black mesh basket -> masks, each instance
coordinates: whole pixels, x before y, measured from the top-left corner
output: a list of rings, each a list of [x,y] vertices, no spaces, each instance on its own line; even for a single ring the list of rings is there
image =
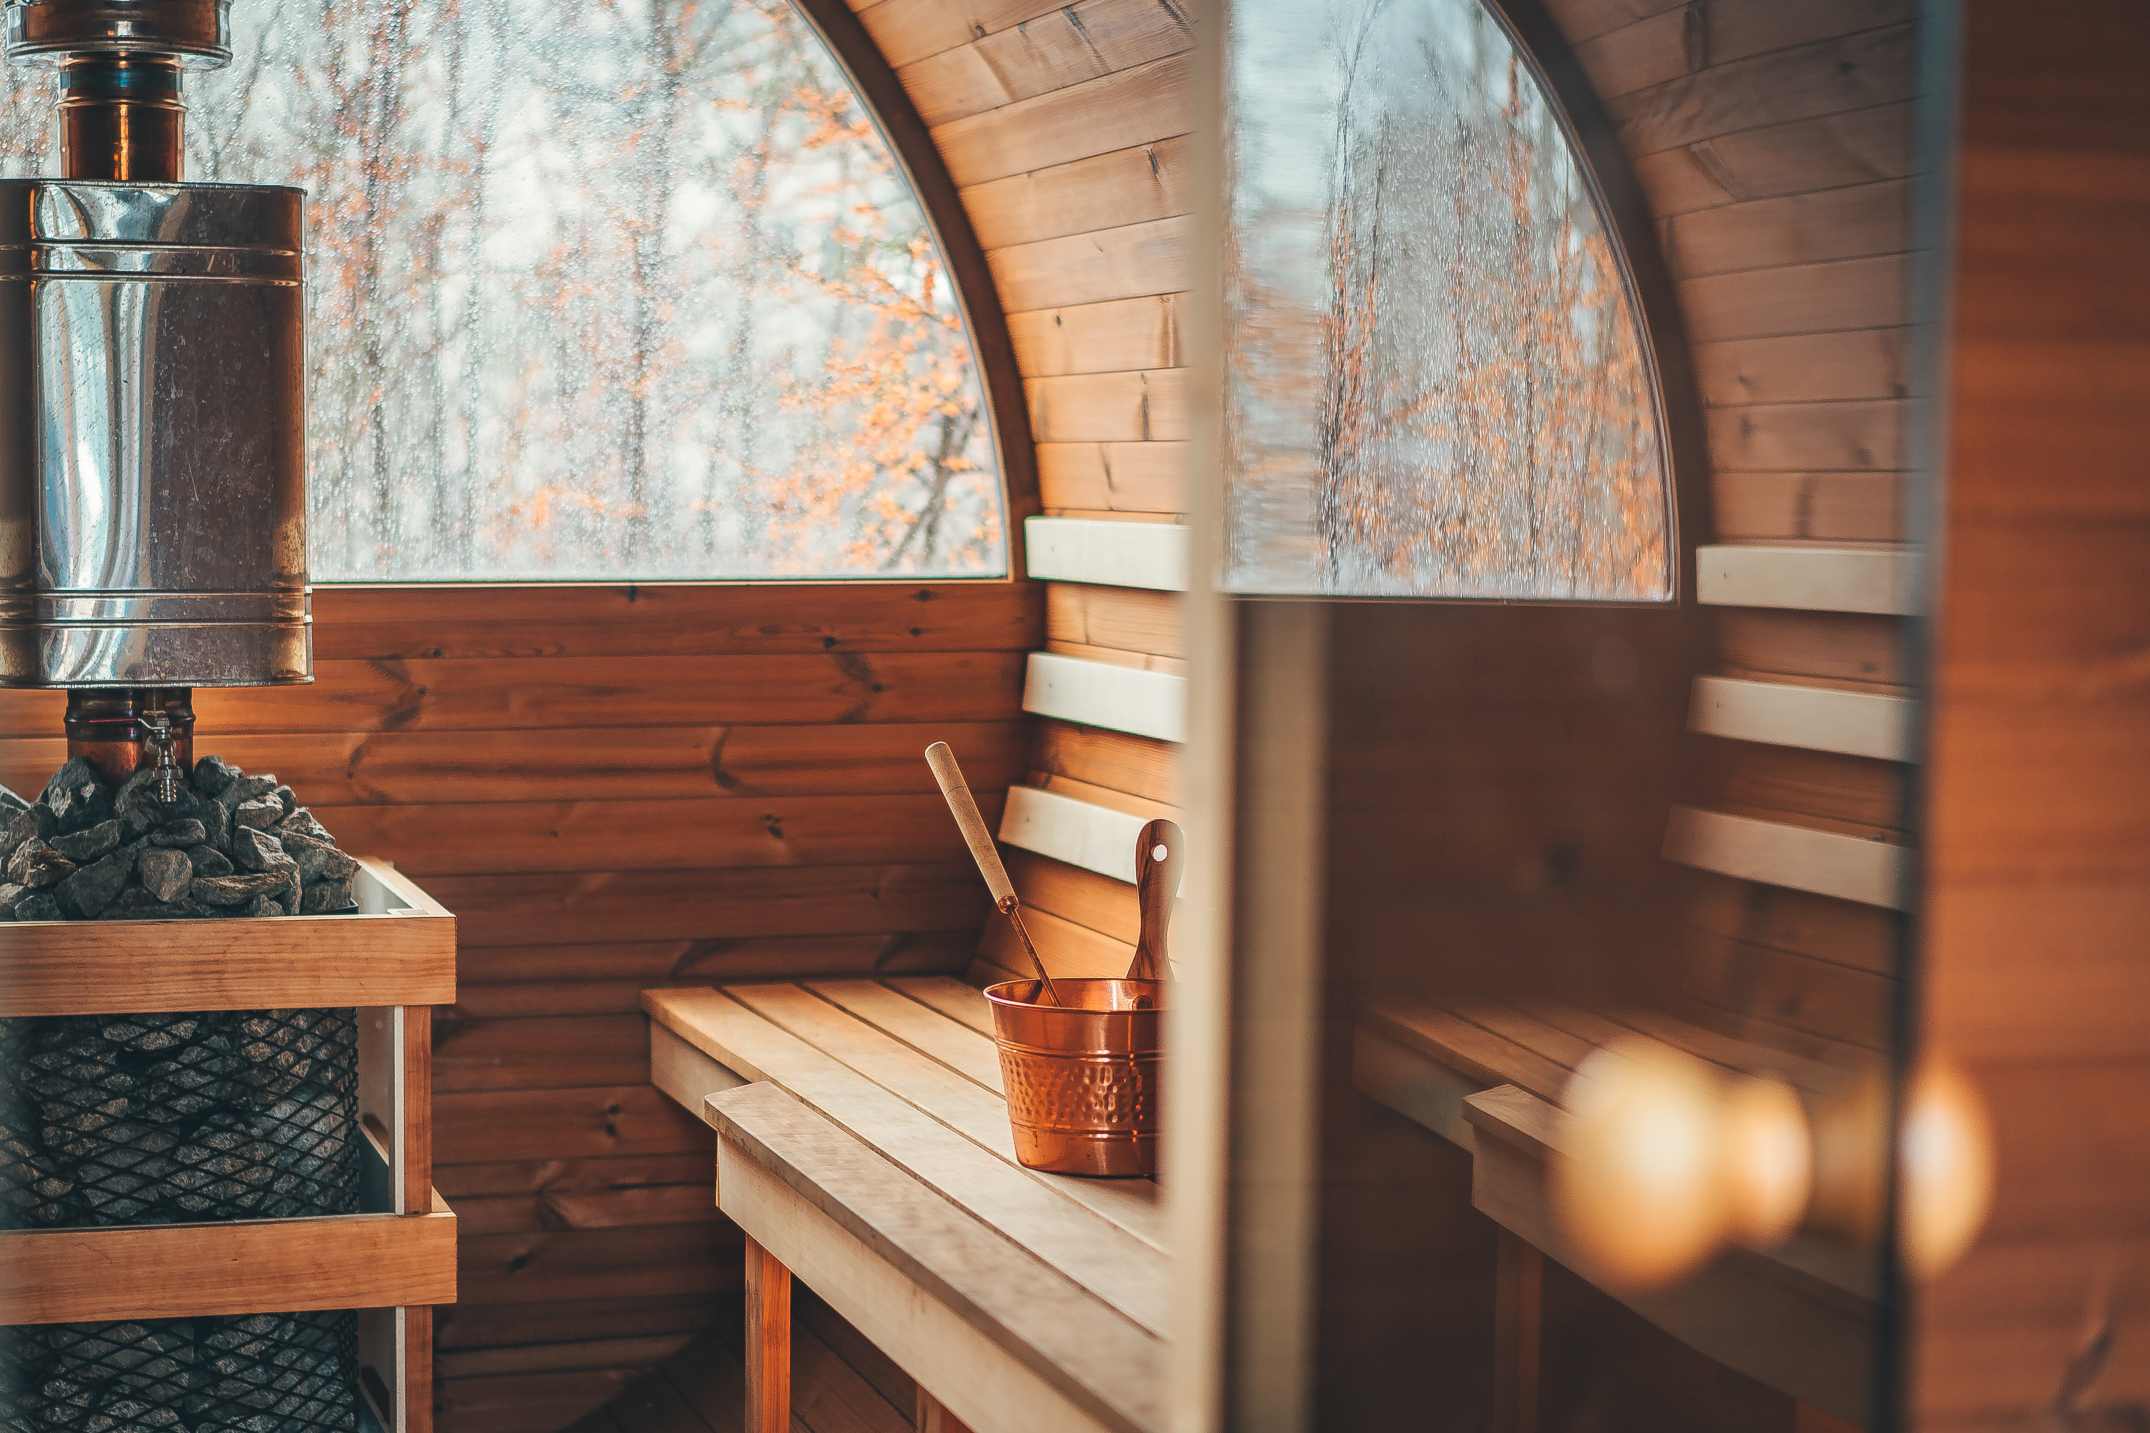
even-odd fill
[[[345,1008],[0,1019],[0,1228],[19,1229],[184,1223],[359,1213],[358,1029],[355,1009]],[[213,1430],[357,1429],[356,1315],[341,1312],[0,1328],[0,1432],[207,1433]]]
[[[360,1177],[356,1011],[344,1009],[50,1017],[0,1020],[0,1228],[76,1227],[318,1216],[358,1212]]]
[[[355,1433],[359,1425],[357,1390],[357,1315],[352,1311],[321,1312],[0,1329],[0,1433],[310,1433],[315,1430]]]

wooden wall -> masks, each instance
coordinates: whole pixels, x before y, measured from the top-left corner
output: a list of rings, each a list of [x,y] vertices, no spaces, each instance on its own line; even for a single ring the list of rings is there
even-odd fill
[[[1908,348],[1914,51],[1913,0],[1548,0],[1545,7],[1612,119],[1657,226],[1706,407],[1710,510],[1701,542],[1728,547],[1742,577],[1713,594],[1715,671],[1774,685],[1741,692],[1799,701],[1816,692],[1878,698],[1909,723],[1900,614],[1836,596],[1905,553],[1906,430],[1915,395]],[[1187,421],[1177,324],[1190,274],[1188,17],[1168,3],[1094,0],[1058,11],[1023,2],[988,12],[941,0],[883,0],[860,13],[925,113],[963,191],[1007,305],[1037,429],[1042,504],[1051,518],[1173,521],[1184,505],[1177,468]],[[1832,1055],[1886,1043],[1898,931],[1893,912],[1804,874],[1811,865],[1888,869],[1889,853],[1854,849],[1904,843],[1902,752],[1881,756],[1801,745],[1727,724],[1698,746],[1692,802],[1707,815],[1747,818],[1731,832],[1786,869],[1784,884],[1707,874],[1695,922],[1692,979],[1721,1024]],[[1186,649],[1170,577],[1129,576],[1102,557],[1055,568],[1047,593],[1047,650],[1177,675]],[[1047,719],[1028,784],[1116,811],[1169,815],[1179,798],[1171,743],[1101,725]],[[1047,955],[1066,969],[1105,969],[1131,937],[1131,903],[1112,877],[1035,851],[1018,853],[1017,880],[1038,908]],[[1718,826],[1676,852],[1704,868],[1753,874],[1754,858],[1714,852]],[[1020,963],[1000,930],[988,929],[985,973]],[[1077,27],[1115,42],[1077,50]],[[1056,806],[1053,820],[1081,825],[1085,813]]]
[[[971,956],[984,907],[915,755],[932,735],[953,740],[981,793],[1018,783],[1071,800],[1047,824],[1097,825],[1089,814],[1171,814],[1180,799],[1172,741],[1112,713],[1019,725],[1027,649],[1177,680],[1186,650],[1172,575],[1075,566],[1038,596],[1021,588],[832,587],[321,594],[322,682],[313,689],[202,700],[206,746],[290,779],[348,843],[394,855],[465,916],[464,1000],[439,1035],[444,1192],[465,1212],[464,1304],[442,1322],[447,1429],[558,1427],[708,1318],[737,1261],[694,1200],[706,1198],[706,1136],[647,1085],[633,991],[660,980],[870,967],[953,968]],[[1546,0],[1616,121],[1664,236],[1708,408],[1716,541],[1837,550],[1901,543],[1911,48],[1908,0]],[[1045,521],[1177,522],[1189,415],[1178,322],[1191,281],[1192,11],[1180,0],[877,0],[854,10],[927,123],[988,256],[1030,399]],[[1706,926],[1722,1009],[1824,1042],[1870,1036],[1892,946],[1885,911],[1836,898],[1727,881]],[[1890,803],[1901,772],[1885,761],[1727,741],[1711,763],[1706,805],[1859,840],[1901,839]],[[1906,678],[1889,615],[1799,610],[1783,594],[1721,613],[1716,648],[1724,671],[1832,690],[1897,694]],[[1131,952],[1133,903],[1124,884],[1049,835],[1011,860],[1050,958],[1062,969],[1111,970]],[[58,759],[56,701],[0,698],[0,779],[28,784]],[[986,933],[982,974],[1015,961],[996,922]]]
[[[201,749],[285,778],[349,849],[391,857],[460,916],[460,1001],[435,1022],[438,1185],[461,1216],[461,1303],[440,1315],[438,1361],[443,1433],[538,1432],[567,1424],[733,1307],[741,1269],[737,1234],[713,1216],[709,1132],[650,1085],[640,988],[677,981],[873,969],[961,971],[988,906],[921,757],[936,736],[960,742],[980,797],[993,807],[1026,760],[1028,738],[1017,709],[1025,650],[1040,640],[1039,595],[1026,584],[916,586],[849,583],[811,586],[327,589],[317,594],[318,682],[309,688],[197,694]],[[57,694],[0,694],[0,782],[33,791],[64,756]]]
[[[1924,950],[1925,1030],[1934,1047],[1966,1064],[1992,1107],[2000,1178],[1984,1241],[1915,1304],[1912,1402],[1922,1429],[2141,1428],[2150,1420],[2150,985],[2144,939],[2150,916],[2150,523],[2141,433],[2150,404],[2150,289],[2141,270],[2150,246],[2150,14],[2132,0],[2086,0],[2063,8],[1964,0],[1951,284],[1952,370],[1944,407],[1947,461],[1929,790],[1930,865]]]
[[[1917,87],[1915,0],[1544,0],[1610,117],[1649,202],[1691,350],[1706,421],[1710,497],[1699,598],[1713,609],[1713,672],[1767,686],[1697,685],[1690,716],[1699,738],[1689,798],[1697,816],[1680,816],[1667,854],[1701,869],[1688,978],[1700,1012],[1734,1031],[1836,1057],[1888,1045],[1900,934],[1897,913],[1881,900],[1905,841],[1903,742],[1846,740],[1836,722],[1848,696],[1884,730],[1910,723],[1903,601],[1861,591],[1870,575],[1898,581],[1907,569],[1908,434],[1917,398],[1910,353],[1912,110]],[[1826,714],[1777,722],[1708,719],[1728,691],[1760,712],[1809,708]]]
[[[928,124],[987,256],[1021,367],[1037,446],[1039,497],[1047,519],[1174,524],[1184,509],[1182,459],[1189,417],[1178,325],[1191,276],[1192,8],[1180,0],[878,0],[857,13]],[[1072,580],[1046,582],[1044,651],[1092,663],[1144,669],[1178,682],[1185,652],[1177,594],[1121,571],[1114,582]],[[1030,749],[1025,785],[1114,813],[1175,814],[1179,798],[1172,743],[1116,728],[1109,716],[1098,725],[1045,718]],[[1057,970],[1119,974],[1132,954],[1134,903],[1125,884],[1070,860],[1015,846],[1010,868],[1034,914],[1031,929]],[[1025,964],[998,920],[986,929],[981,976]],[[1056,804],[1051,825],[1079,829],[1086,812]],[[1050,829],[1034,845],[1063,849]],[[1032,568],[1039,570],[1037,525],[1032,526]]]

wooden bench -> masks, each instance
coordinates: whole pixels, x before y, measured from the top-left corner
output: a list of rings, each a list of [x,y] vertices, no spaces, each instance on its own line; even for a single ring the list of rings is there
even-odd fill
[[[786,1433],[789,1419],[789,1280],[798,1277],[920,1385],[922,1426],[996,1433],[1145,1433],[1163,1428],[1168,1284],[1162,1197],[1154,1182],[1077,1180],[1024,1170],[1014,1156],[986,1003],[977,989],[946,978],[910,977],[647,990],[654,1081],[717,1130],[716,1205],[746,1232],[749,1433]]]
[[[1449,1007],[1390,1004],[1366,1015],[1355,1034],[1354,1075],[1360,1091],[1473,1153],[1472,1204],[1502,1230],[1496,1297],[1498,1364],[1495,1380],[1504,1429],[1531,1428],[1540,1341],[1543,1259],[1575,1264],[1548,1204],[1545,1166],[1562,1152],[1566,1122],[1560,1104],[1569,1077],[1589,1054],[1616,1039],[1658,1042],[1728,1071],[1772,1074],[1805,1091],[1819,1093],[1841,1085],[1849,1072],[1798,1055],[1754,1044],[1657,1012],[1625,1011],[1609,1015],[1563,1007],[1487,1003]],[[1675,1338],[1830,1418],[1861,1422],[1866,1412],[1877,1344],[1877,1271],[1841,1245],[1797,1240],[1766,1253],[1733,1248],[1671,1289],[1645,1294],[1608,1291]]]

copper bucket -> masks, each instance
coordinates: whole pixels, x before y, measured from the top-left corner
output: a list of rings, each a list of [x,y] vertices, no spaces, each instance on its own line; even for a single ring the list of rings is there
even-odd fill
[[[1159,981],[1124,979],[1058,979],[1053,982],[1063,1005],[1037,1005],[1038,980],[1014,980],[988,987],[1016,1155],[1025,1166],[1043,1171],[1098,1177],[1146,1176],[1156,1172],[1165,986]]]

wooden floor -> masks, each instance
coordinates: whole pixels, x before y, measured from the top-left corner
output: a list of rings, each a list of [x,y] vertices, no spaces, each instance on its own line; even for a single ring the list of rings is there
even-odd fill
[[[915,1384],[808,1291],[795,1291],[793,1433],[906,1433],[914,1427]],[[737,1433],[744,1425],[744,1377],[741,1333],[735,1319],[728,1327],[700,1338],[630,1386],[619,1398],[572,1424],[569,1433]]]

